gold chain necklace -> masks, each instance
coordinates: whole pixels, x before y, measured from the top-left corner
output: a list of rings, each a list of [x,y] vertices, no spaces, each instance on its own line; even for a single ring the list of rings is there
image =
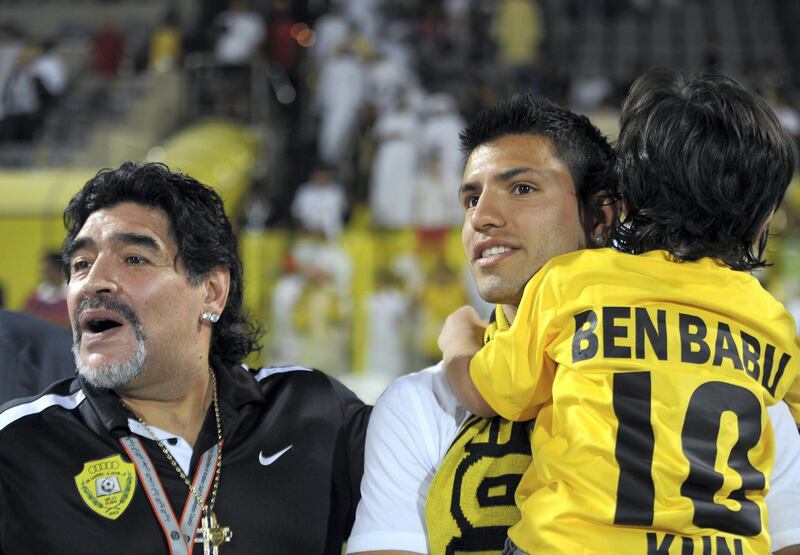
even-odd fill
[[[211,498],[208,504],[204,504],[201,496],[162,441],[158,439],[153,431],[144,420],[137,415],[122,401],[123,406],[135,415],[138,421],[146,430],[159,447],[176,472],[182,479],[201,508],[203,514],[201,532],[202,536],[195,541],[204,543],[204,553],[217,553],[219,545],[232,539],[232,532],[229,528],[220,526],[213,512],[221,473],[223,437],[217,390],[217,380],[214,372],[209,366],[209,370],[212,386],[212,395],[217,435],[218,453],[214,474],[214,478],[212,487]],[[209,543],[213,546],[209,552]]]

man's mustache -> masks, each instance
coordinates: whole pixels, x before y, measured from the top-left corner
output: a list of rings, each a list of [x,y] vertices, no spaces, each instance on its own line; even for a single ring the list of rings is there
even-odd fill
[[[80,340],[82,335],[82,330],[80,324],[80,319],[86,310],[101,308],[114,312],[130,323],[139,339],[143,338],[142,326],[134,310],[128,305],[117,299],[109,297],[86,297],[80,303],[74,319],[73,327],[75,336],[74,339],[77,344]]]

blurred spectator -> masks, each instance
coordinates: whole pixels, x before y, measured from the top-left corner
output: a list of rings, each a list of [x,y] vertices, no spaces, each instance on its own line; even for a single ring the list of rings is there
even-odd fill
[[[343,186],[332,179],[329,169],[321,166],[315,169],[310,180],[300,185],[296,192],[291,208],[292,214],[306,230],[324,234],[329,239],[337,237],[341,232],[343,227],[347,209],[347,201]]]
[[[392,379],[397,377],[409,370],[409,350],[407,342],[410,322],[409,313],[412,307],[411,299],[403,290],[400,280],[390,271],[384,270],[377,274],[375,291],[367,297],[367,305],[369,328],[369,337],[367,345],[367,368],[370,373]]]
[[[380,113],[393,109],[397,104],[402,93],[417,82],[416,76],[409,66],[397,59],[387,55],[384,46],[379,46],[371,57],[367,70],[367,79],[366,83],[367,89],[366,99]]]
[[[455,46],[458,51],[469,52],[469,43],[471,38],[470,25],[470,0],[444,0],[443,5],[446,33],[449,42]]]
[[[9,77],[16,66],[19,55],[25,48],[25,43],[20,32],[14,28],[5,26],[0,26],[0,93],[5,90],[5,86]],[[2,102],[0,102],[0,120],[4,115]]]
[[[230,65],[237,65],[249,63],[257,55],[266,36],[266,26],[262,16],[257,12],[249,9],[249,3],[245,0],[232,0],[229,9],[219,14],[214,21],[214,27],[220,31],[215,46],[215,55],[218,61]]]
[[[349,297],[343,297],[337,289],[334,277],[321,266],[312,265],[305,269],[307,280],[302,291],[298,297],[292,314],[293,324],[301,339],[301,347],[295,362],[311,368],[325,368],[327,372],[333,375],[344,373],[348,368],[348,350],[350,311]]]
[[[387,24],[383,33],[375,39],[374,49],[382,51],[389,58],[393,60],[400,66],[407,68],[416,74],[416,68],[417,58],[415,45],[412,44],[412,40],[414,29],[409,23],[401,20],[396,20]]]
[[[149,43],[149,70],[160,72],[168,71],[179,66],[182,56],[182,45],[183,39],[179,23],[178,12],[171,8],[166,14],[161,22],[152,33]]]
[[[498,45],[497,58],[497,63],[508,72],[512,80],[508,84],[512,89],[527,88],[531,77],[530,71],[538,64],[539,46],[544,34],[542,19],[538,5],[534,0],[501,0],[497,8],[492,24],[492,34]]]
[[[343,14],[341,6],[337,4],[333,4],[328,11],[319,17],[314,24],[314,30],[316,34],[316,40],[311,49],[311,53],[318,68],[322,68],[327,60],[338,52],[342,46],[346,45],[351,31],[350,24]]]
[[[369,196],[370,206],[374,223],[379,227],[398,228],[411,226],[413,218],[414,185],[417,180],[418,163],[417,159],[418,149],[416,139],[418,131],[418,120],[416,114],[408,105],[407,100],[403,97],[395,110],[380,115],[374,130],[376,140],[378,144],[371,174]]]
[[[123,56],[125,44],[124,38],[111,20],[106,20],[101,29],[94,34],[92,38],[92,55],[94,72],[98,75],[106,77],[115,77],[118,75]]]
[[[466,304],[467,298],[458,274],[443,262],[439,262],[429,271],[426,282],[421,294],[419,305],[421,312],[421,324],[418,328],[418,334],[417,338],[420,350],[427,362],[440,360],[441,356],[437,342],[439,333],[447,316],[459,307]]]
[[[447,183],[456,187],[450,191],[452,197],[456,198],[457,187],[460,183],[464,166],[464,158],[458,146],[458,138],[461,131],[466,125],[464,118],[459,114],[455,98],[451,95],[444,93],[436,93],[428,96],[424,102],[423,124],[421,133],[420,144],[422,154],[435,152],[440,161],[440,170],[442,177]]]
[[[53,252],[45,255],[42,260],[41,267],[42,281],[35,291],[29,296],[24,305],[24,312],[67,328],[70,325],[67,306],[67,284],[63,273],[60,254]]]
[[[349,255],[339,242],[321,241],[318,237],[309,236],[297,241],[292,250],[292,257],[296,262],[300,272],[309,279],[329,282],[333,287],[337,295],[343,298],[348,298],[351,292],[352,262]]]
[[[344,8],[347,19],[355,24],[358,28],[359,34],[371,40],[376,39],[379,35],[379,31],[381,28],[381,16],[379,8],[383,0],[339,0]]]
[[[305,286],[306,279],[300,272],[297,264],[291,254],[287,254],[282,261],[282,273],[276,282],[271,297],[271,307],[272,333],[268,336],[272,341],[271,352],[269,356],[270,364],[297,364],[302,348],[302,338],[294,325],[294,310]]]
[[[544,31],[540,11],[537,3],[533,0],[501,0],[497,8],[492,24],[493,35],[498,44],[497,58],[500,64],[507,67],[525,67],[529,66],[537,61],[539,50],[539,44],[542,40]]]
[[[54,49],[55,44],[52,40],[42,42],[40,50],[31,63],[29,71],[36,83],[41,107],[42,116],[46,115],[57,103],[66,90],[69,78],[67,67],[63,59]]]
[[[269,220],[272,215],[273,205],[267,197],[266,192],[256,183],[250,188],[244,205],[246,229],[250,232],[255,233],[263,232],[266,227]]]
[[[288,0],[276,0],[273,5],[273,10],[269,20],[267,39],[267,48],[269,61],[275,67],[285,70],[292,80],[295,83],[299,53],[300,48],[298,42],[293,35],[293,28],[298,24],[292,16]]]
[[[356,127],[364,96],[364,71],[360,62],[350,47],[342,46],[336,55],[323,65],[316,93],[316,102],[320,117],[320,127],[318,141],[319,156],[325,164],[334,167],[341,163],[350,152]]]
[[[71,352],[72,340],[71,334],[63,328],[27,315],[0,309],[0,404],[13,399],[39,393],[54,381],[71,376],[75,371],[74,360]]]
[[[430,233],[443,232],[463,222],[463,212],[459,204],[457,196],[461,178],[450,173],[445,174],[438,150],[433,150],[423,154],[424,164],[424,169],[420,172],[415,190],[414,215],[414,222],[417,227],[424,232]],[[427,239],[423,234],[423,240]],[[436,239],[429,236],[428,239]]]
[[[36,83],[31,72],[31,63],[33,55],[33,50],[29,48],[19,52],[14,65],[7,77],[2,93],[2,108],[3,117],[0,121],[0,141],[28,142],[32,141],[41,121],[41,105]]]

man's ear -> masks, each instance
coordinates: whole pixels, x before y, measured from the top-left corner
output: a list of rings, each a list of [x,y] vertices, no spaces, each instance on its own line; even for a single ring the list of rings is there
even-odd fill
[[[589,202],[588,218],[584,229],[587,231],[587,245],[599,247],[605,246],[608,244],[610,233],[619,218],[620,212],[620,205],[618,201],[610,196],[606,190],[602,190],[593,194]]]
[[[217,314],[222,314],[226,304],[230,285],[230,273],[228,268],[224,267],[216,267],[209,272],[207,276],[203,279],[201,286],[205,290],[203,311],[207,311]]]

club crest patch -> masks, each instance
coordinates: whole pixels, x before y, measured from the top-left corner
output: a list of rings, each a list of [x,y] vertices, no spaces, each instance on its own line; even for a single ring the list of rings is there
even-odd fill
[[[136,477],[134,465],[123,460],[122,456],[118,454],[107,458],[86,462],[81,472],[75,476],[75,482],[80,496],[91,509],[102,516],[114,520],[124,512],[132,499],[136,483]]]

